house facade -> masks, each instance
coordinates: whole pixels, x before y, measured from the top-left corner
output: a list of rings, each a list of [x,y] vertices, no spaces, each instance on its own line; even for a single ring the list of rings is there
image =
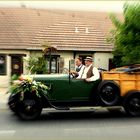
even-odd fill
[[[23,59],[27,59],[32,56],[36,57],[37,56],[42,55],[42,45],[47,41],[51,46],[55,46],[57,49],[57,54],[51,55],[51,73],[61,73],[64,68],[69,68],[69,60],[73,65],[74,69],[74,59],[78,57],[82,57],[83,59],[87,56],[92,56],[94,60],[94,65],[108,70],[111,68],[111,60],[113,57],[112,53],[113,45],[106,42],[106,38],[112,26],[108,13],[92,12],[82,12],[58,10],[45,10],[39,9],[17,8],[0,8],[0,70],[0,87],[8,87],[13,74],[27,74],[26,61]],[[46,61],[49,61],[48,56],[46,56]]]

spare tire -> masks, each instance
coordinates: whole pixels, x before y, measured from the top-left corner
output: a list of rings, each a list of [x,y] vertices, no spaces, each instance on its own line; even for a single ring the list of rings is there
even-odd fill
[[[118,105],[118,104],[120,100],[120,89],[116,82],[112,81],[103,81],[99,84],[97,92],[97,95],[99,99],[99,103],[100,101],[101,105],[105,106],[109,106]]]

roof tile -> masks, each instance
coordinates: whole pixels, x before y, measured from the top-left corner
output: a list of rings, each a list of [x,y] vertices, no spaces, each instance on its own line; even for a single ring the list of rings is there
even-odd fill
[[[57,45],[58,50],[77,50],[77,49],[85,51],[89,50],[90,51],[111,51],[113,47],[112,45],[106,42],[106,36],[111,28],[112,28],[112,24],[108,16],[108,13],[96,12],[86,12],[58,10],[31,9],[25,8],[0,8],[0,49],[39,49],[44,41],[49,41],[53,45]],[[77,28],[78,32],[75,32],[75,27]],[[117,15],[120,17],[123,15]]]

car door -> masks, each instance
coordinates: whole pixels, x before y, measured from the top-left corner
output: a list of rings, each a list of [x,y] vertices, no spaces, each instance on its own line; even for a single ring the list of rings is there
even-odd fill
[[[93,95],[94,93],[96,88],[97,88],[99,81],[89,82],[84,81],[86,80],[80,79],[72,79],[70,82],[69,87],[70,85],[70,91],[69,93],[72,100],[89,100],[89,99],[92,93]]]
[[[68,79],[58,79],[54,81],[53,82],[51,92],[50,94],[52,99],[55,100],[60,100],[58,101],[62,100],[64,101],[75,100],[88,100],[93,91],[94,88],[98,86],[99,81],[90,82],[90,83],[85,82],[85,80],[81,79],[70,79],[66,78]]]

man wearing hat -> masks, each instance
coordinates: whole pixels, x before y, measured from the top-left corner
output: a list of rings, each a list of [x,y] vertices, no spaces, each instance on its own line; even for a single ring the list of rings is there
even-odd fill
[[[92,63],[93,63],[93,61],[92,57],[86,57],[85,62],[85,68],[84,68],[82,73],[76,78],[79,79],[84,79],[88,82],[90,82],[98,80],[100,77],[100,75],[98,69],[95,67],[94,67]]]

